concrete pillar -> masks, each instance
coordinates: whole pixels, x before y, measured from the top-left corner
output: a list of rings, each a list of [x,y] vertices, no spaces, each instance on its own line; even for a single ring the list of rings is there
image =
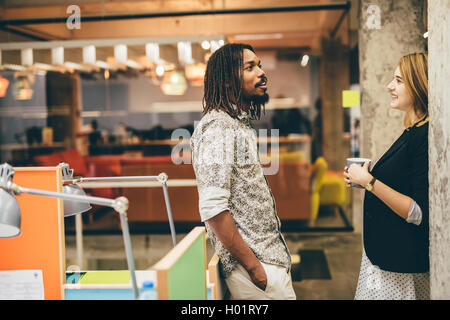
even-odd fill
[[[341,171],[345,165],[349,152],[349,141],[345,140],[343,135],[344,111],[342,105],[342,91],[349,89],[349,50],[348,46],[343,45],[339,38],[330,39],[323,37],[321,50],[322,52],[320,64],[320,94],[322,106],[322,152],[324,157],[328,163],[328,170]]]
[[[400,58],[409,53],[425,51],[426,40],[422,37],[425,31],[423,20],[423,0],[360,0],[359,54],[360,74],[362,133],[361,156],[371,158],[374,162],[385,152],[401,133],[404,129],[403,124],[403,112],[390,109],[390,96],[386,86],[392,79]]]
[[[430,119],[429,146],[429,168],[430,232],[430,281],[431,299],[450,299],[450,210],[447,205],[450,198],[449,182],[450,178],[450,93],[448,86],[450,79],[450,2],[446,0],[433,0],[428,2],[429,60],[429,97]]]
[[[361,97],[361,157],[371,158],[373,165],[399,136],[404,129],[403,124],[404,112],[390,109],[390,96],[386,86],[392,79],[400,58],[409,53],[425,51],[427,41],[422,37],[425,31],[424,18],[426,11],[424,0],[359,0],[359,38],[358,42],[359,50],[360,83]],[[363,191],[354,190],[354,223],[362,223],[362,205]],[[355,230],[361,230],[361,225],[355,225]]]

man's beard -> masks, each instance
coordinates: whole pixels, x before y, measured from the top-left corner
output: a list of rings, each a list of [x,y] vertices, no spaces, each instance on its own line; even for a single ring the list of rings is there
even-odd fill
[[[248,103],[248,104],[256,106],[256,105],[260,106],[261,105],[265,105],[269,100],[269,95],[266,93],[263,94],[265,95],[258,95],[244,96],[243,98],[244,102]]]

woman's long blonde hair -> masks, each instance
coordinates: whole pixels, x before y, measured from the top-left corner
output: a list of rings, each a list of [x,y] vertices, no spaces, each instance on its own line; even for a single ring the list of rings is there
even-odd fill
[[[405,84],[405,86],[413,100],[413,109],[416,115],[420,119],[426,119],[428,116],[428,57],[427,53],[413,53],[402,57],[399,62],[399,67],[401,75]],[[404,120],[406,128],[414,124],[409,122],[410,120],[407,113]]]

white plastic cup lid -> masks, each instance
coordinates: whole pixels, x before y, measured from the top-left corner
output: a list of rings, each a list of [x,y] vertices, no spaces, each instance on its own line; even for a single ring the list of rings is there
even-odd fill
[[[350,162],[359,162],[357,163],[361,162],[363,163],[367,162],[371,162],[373,160],[366,158],[347,158],[347,161]]]

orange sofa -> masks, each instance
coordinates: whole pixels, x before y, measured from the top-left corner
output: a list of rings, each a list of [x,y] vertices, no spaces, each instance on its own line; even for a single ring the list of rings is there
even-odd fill
[[[293,162],[280,162],[278,174],[267,176],[267,180],[275,199],[278,217],[282,220],[308,220],[310,216],[310,163]],[[131,201],[128,214],[129,221],[168,221],[162,188],[133,188],[131,189],[123,189],[123,195]],[[175,165],[171,162],[157,162],[151,163],[143,159],[137,160],[123,160],[122,165],[122,175],[157,175],[162,172],[166,173],[170,179],[195,179],[195,174],[192,165],[188,164]],[[169,194],[174,221],[191,222],[200,222],[200,216],[198,212],[198,193],[196,187],[169,187]]]
[[[36,165],[45,166],[55,166],[62,162],[67,162],[74,171],[74,176],[94,177],[107,176],[123,176],[148,175],[155,176],[163,172],[167,174],[169,179],[195,179],[195,174],[191,164],[174,164],[170,156],[133,157],[122,155],[81,156],[76,149],[65,151],[48,155],[35,157]],[[266,176],[275,200],[278,215],[281,220],[308,220],[310,216],[310,164],[304,161],[289,160],[280,162],[277,174]],[[162,187],[153,187],[151,188],[109,188],[85,190],[90,194],[101,197],[114,198],[122,195],[128,198],[130,202],[128,213],[128,221],[133,222],[143,221],[148,222],[161,222],[168,221]],[[200,217],[198,211],[198,196],[197,187],[169,187],[169,194],[174,222],[200,222]]]

